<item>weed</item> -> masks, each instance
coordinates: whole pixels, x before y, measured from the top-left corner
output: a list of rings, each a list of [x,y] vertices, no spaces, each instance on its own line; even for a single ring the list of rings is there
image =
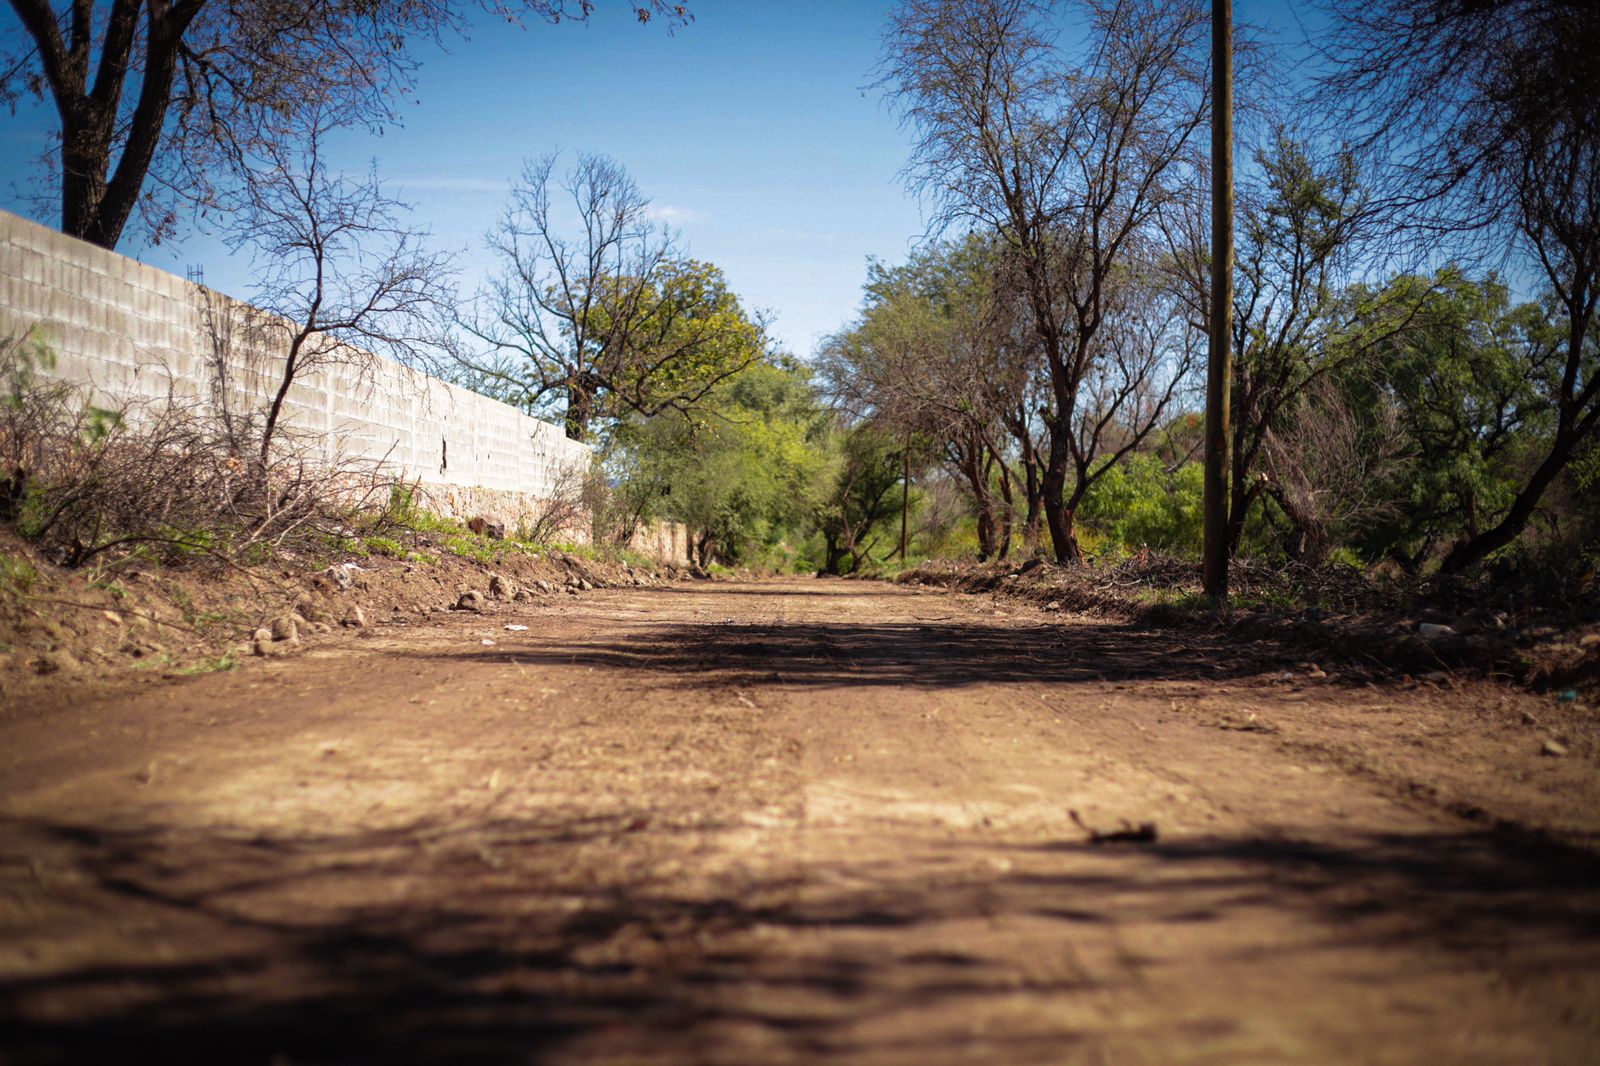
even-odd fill
[[[481,563],[491,565],[498,561],[503,550],[498,543],[469,534],[444,536],[440,546],[450,553],[462,558]]]
[[[358,550],[352,553],[364,556],[375,555],[393,558],[406,562],[437,562],[436,557],[407,548],[394,538],[374,535],[367,537],[360,541]]]
[[[389,537],[377,536],[369,536],[360,542],[361,546],[360,554],[367,555],[377,555],[403,559],[410,553],[397,541]]]
[[[26,559],[0,552],[0,587],[9,586],[19,593],[26,594],[30,592],[39,577],[37,569]]]
[[[197,662],[178,669],[176,673],[182,676],[196,676],[214,672],[220,672],[231,671],[239,666],[239,659],[237,649],[230,649],[219,656],[203,659]]]
[[[115,600],[120,601],[126,598],[128,594],[127,588],[110,575],[110,567],[105,565],[106,560],[102,559],[93,569],[93,575],[88,582],[88,587],[95,590],[104,591]]]
[[[608,544],[601,545],[566,543],[562,542],[545,545],[529,545],[540,550],[557,550],[569,555],[605,563],[625,562],[632,566],[649,569],[657,564],[647,556],[630,549]]]

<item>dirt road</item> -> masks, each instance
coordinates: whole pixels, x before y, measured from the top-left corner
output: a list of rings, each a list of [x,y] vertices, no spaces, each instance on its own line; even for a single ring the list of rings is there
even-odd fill
[[[71,704],[6,707],[0,732],[0,1062],[328,1063],[1585,1063],[1600,1061],[1600,788],[1592,761],[1540,757],[1535,705],[1487,686],[1373,684],[1260,648],[1034,612],[997,601],[864,583],[802,580],[617,591],[396,626],[295,658]],[[1149,823],[1155,842],[1092,842],[1090,835]]]

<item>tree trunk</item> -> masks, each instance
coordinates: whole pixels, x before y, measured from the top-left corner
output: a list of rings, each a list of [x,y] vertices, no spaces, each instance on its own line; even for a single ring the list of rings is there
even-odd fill
[[[982,451],[981,446],[970,451],[962,444],[958,443],[953,446],[955,453],[955,464],[963,477],[967,480],[974,501],[977,523],[977,535],[979,544],[978,561],[983,563],[995,555],[996,547],[994,511],[992,497],[981,462]]]
[[[909,498],[911,441],[908,435],[903,455],[901,524],[899,548],[899,557],[903,565],[906,560],[908,548]]]
[[[982,563],[988,561],[994,554],[994,533],[993,520],[990,508],[986,500],[980,500],[978,507],[976,531],[979,544],[977,556],[977,562]]]
[[[1230,557],[1238,554],[1249,512],[1255,501],[1257,493],[1243,483],[1243,475],[1236,472],[1230,486],[1230,500],[1227,532],[1228,538],[1228,548]]]
[[[105,192],[105,176],[110,147],[110,132],[103,122],[96,121],[88,101],[80,101],[61,108],[62,129],[61,152],[61,229],[68,235],[91,241],[109,249],[115,246],[115,237],[109,244],[91,237],[91,233],[102,233],[104,228],[96,223]]]
[[[1076,565],[1082,563],[1082,554],[1074,533],[1074,513],[1066,505],[1065,479],[1069,455],[1064,442],[1058,445],[1059,434],[1053,432],[1049,458],[1043,477],[1043,509],[1051,537],[1052,545],[1057,561],[1065,564]]]
[[[585,386],[580,384],[568,384],[564,425],[566,435],[569,439],[582,442],[586,438],[588,426],[592,418],[594,399],[592,392]]]
[[[1015,504],[1010,473],[1003,460],[996,456],[996,460],[999,466],[999,485],[1002,503],[997,531],[997,558],[1004,560],[1009,556],[1013,534],[1013,527]]]
[[[1035,452],[1031,449],[1024,455],[1024,465],[1026,504],[1026,512],[1023,530],[1024,545],[1029,554],[1035,554],[1039,550],[1042,519],[1042,508],[1043,494]]]
[[[48,31],[43,14],[24,19],[49,68],[62,72],[49,86],[61,120],[61,215],[63,232],[114,250],[143,191],[171,109],[179,48],[183,37],[204,3],[185,4],[147,17],[139,80],[139,97],[125,124],[121,146],[114,144],[123,87],[130,75],[140,3],[118,2],[109,14],[92,91],[89,85],[87,27],[74,27],[72,56],[59,54],[60,37]]]
[[[260,466],[264,474],[269,462],[270,449],[288,392],[293,384],[299,369],[299,356],[310,334],[308,330],[303,330],[291,339],[279,386],[269,406],[263,428],[259,451]]]

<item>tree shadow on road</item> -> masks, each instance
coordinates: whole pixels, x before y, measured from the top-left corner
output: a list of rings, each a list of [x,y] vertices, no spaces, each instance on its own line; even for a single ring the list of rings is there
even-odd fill
[[[1083,625],[989,625],[967,620],[894,624],[785,622],[777,623],[684,623],[632,629],[607,640],[549,640],[531,632],[526,639],[455,653],[405,653],[408,661],[423,658],[530,665],[573,665],[657,674],[664,682],[699,687],[707,671],[718,671],[733,683],[755,686],[762,684],[934,688],[1013,682],[1051,683],[1145,681],[1217,681],[1281,670],[1298,657],[1263,641],[1240,646],[1209,634],[1181,634],[1118,623]]]
[[[649,1061],[653,1062],[918,1061],[1060,1062],[1115,1037],[1080,1020],[1095,1013],[1062,1009],[1053,1025],[989,1031],[975,1054],[971,1026],[1025,999],[1062,1005],[1139,988],[1164,966],[1236,962],[1239,941],[1187,935],[1205,925],[1310,919],[1308,935],[1257,948],[1294,959],[1357,946],[1422,948],[1425,965],[1446,974],[1463,958],[1490,957],[1510,979],[1533,966],[1591,984],[1600,976],[1600,867],[1589,853],[1553,847],[1508,854],[1484,833],[1357,836],[1338,846],[1283,839],[1212,838],[1116,849],[1075,841],[1000,845],[933,836],[900,858],[717,883],[658,872],[655,857],[685,853],[684,829],[637,829],[626,811],[595,818],[578,809],[536,817],[426,822],[386,831],[293,835],[159,824],[113,830],[15,818],[0,822],[0,870],[10,899],[45,893],[33,923],[6,922],[0,1013],[6,1063],[143,1061],[257,1063]],[[1239,1017],[1159,1019],[1171,1040],[1204,1040],[1207,1026],[1238,1026]],[[1116,947],[1135,926],[1146,944],[1171,943],[1172,958]],[[1018,944],[960,934],[974,926],[1015,931]],[[1018,990],[1024,962],[1054,959]],[[1417,980],[1415,960],[1392,980]],[[1337,980],[1318,994],[1340,996]]]

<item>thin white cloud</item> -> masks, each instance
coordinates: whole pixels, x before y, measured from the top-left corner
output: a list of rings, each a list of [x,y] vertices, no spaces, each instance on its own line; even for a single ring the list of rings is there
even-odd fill
[[[647,210],[647,217],[655,221],[669,225],[681,225],[698,220],[699,216],[697,212],[692,209],[665,204],[651,204]]]
[[[503,179],[446,176],[444,177],[395,177],[388,179],[390,184],[408,189],[505,193],[509,188],[509,183]]]

